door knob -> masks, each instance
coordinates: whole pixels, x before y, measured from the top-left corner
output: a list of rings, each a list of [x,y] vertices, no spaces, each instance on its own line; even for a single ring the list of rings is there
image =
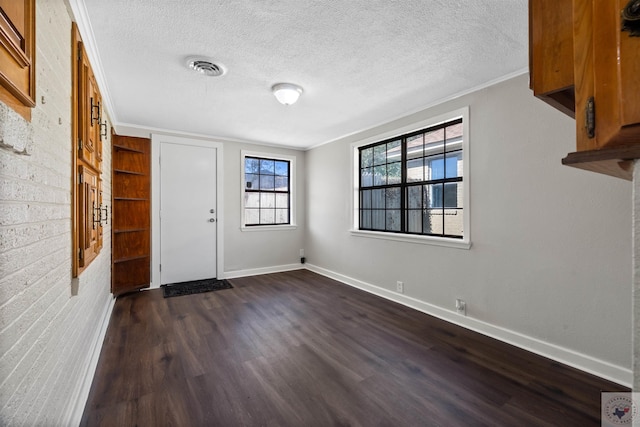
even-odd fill
[[[209,221],[210,222],[212,223],[216,221],[215,220],[214,218],[210,218]]]

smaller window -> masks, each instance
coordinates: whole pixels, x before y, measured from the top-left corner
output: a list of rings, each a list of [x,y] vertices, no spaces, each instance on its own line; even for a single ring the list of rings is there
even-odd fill
[[[269,157],[247,153],[243,153],[243,208],[243,226],[249,227],[262,226],[277,226],[292,225],[292,181],[293,159],[289,158]]]

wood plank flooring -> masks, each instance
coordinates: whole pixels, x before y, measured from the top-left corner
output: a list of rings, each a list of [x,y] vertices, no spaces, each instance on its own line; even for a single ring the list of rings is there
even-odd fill
[[[83,426],[579,426],[600,426],[600,391],[629,391],[625,388],[337,282],[305,270],[230,280],[234,289],[164,299],[159,289],[122,296],[117,299],[82,422]]]

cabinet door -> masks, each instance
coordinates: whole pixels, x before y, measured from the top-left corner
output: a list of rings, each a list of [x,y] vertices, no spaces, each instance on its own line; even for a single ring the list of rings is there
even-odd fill
[[[100,250],[100,239],[101,229],[99,211],[100,206],[99,201],[100,196],[99,191],[99,179],[97,173],[90,169],[79,165],[78,170],[79,175],[78,182],[78,215],[80,220],[79,225],[80,260],[79,265],[83,267],[89,264],[98,254]]]
[[[89,125],[88,138],[88,142],[93,149],[92,160],[91,164],[100,172],[102,169],[102,142],[100,136],[100,124],[102,113],[102,105],[101,96],[93,72],[90,72],[87,84],[87,91],[89,98],[89,104],[90,108],[88,113],[89,117],[88,123]]]
[[[574,0],[574,69],[576,80],[576,113],[577,151],[601,149],[640,142],[640,77],[640,37],[630,37],[628,32],[621,31],[621,13],[628,0]]]
[[[81,49],[78,56],[78,85],[79,103],[77,112],[78,116],[79,129],[78,136],[78,159],[83,161],[87,164],[92,166],[97,170],[101,170],[101,156],[99,152],[101,148],[99,136],[100,129],[99,122],[99,117],[101,113],[100,96],[93,73],[84,49]]]
[[[574,94],[574,72],[572,60],[573,54],[573,39],[572,28],[573,16],[571,0],[529,0],[530,86],[535,96],[574,118],[575,105]]]

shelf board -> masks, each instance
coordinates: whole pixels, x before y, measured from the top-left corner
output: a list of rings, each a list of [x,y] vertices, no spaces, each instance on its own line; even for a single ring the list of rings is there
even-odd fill
[[[121,263],[129,261],[137,260],[146,258],[150,258],[150,255],[142,255],[138,256],[134,256],[122,258],[116,258],[114,257],[113,261],[114,265],[116,263]]]
[[[143,176],[148,175],[147,173],[133,171],[118,169],[114,169],[115,174],[116,173],[127,174]]]
[[[147,198],[140,198],[122,197],[115,197],[112,199],[119,201],[148,201],[151,199]]]
[[[597,150],[581,151],[570,153],[562,160],[562,164],[627,180],[632,182],[633,176],[634,160],[640,158],[640,144],[623,146]]]
[[[123,233],[140,232],[147,231],[149,230],[148,226],[147,228],[142,228],[122,229],[113,229],[113,233]]]
[[[146,154],[146,151],[133,148],[126,146],[121,145],[113,144],[113,148],[117,151],[124,151],[131,152],[135,153]]]

